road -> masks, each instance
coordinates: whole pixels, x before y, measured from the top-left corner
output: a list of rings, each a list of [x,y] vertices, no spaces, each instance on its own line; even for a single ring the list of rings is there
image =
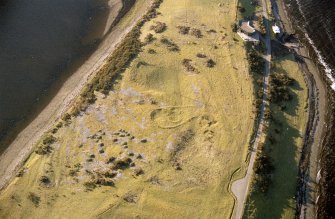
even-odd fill
[[[237,200],[234,219],[238,219],[242,218],[245,204],[251,182],[253,173],[253,168],[256,157],[257,150],[260,142],[261,137],[263,133],[264,123],[264,114],[267,103],[268,92],[269,82],[270,66],[271,62],[271,46],[270,29],[268,19],[267,4],[266,0],[262,0],[263,12],[264,23],[266,28],[266,34],[265,38],[266,52],[264,59],[266,60],[265,65],[265,71],[264,84],[263,88],[264,92],[261,108],[259,123],[255,139],[251,153],[249,162],[245,177],[234,182],[233,183],[231,189]]]

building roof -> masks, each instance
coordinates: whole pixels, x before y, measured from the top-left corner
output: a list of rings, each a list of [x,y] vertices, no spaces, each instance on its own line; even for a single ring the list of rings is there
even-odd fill
[[[277,25],[273,25],[275,26],[272,26],[272,29],[275,34],[279,34],[281,32],[279,27]]]
[[[250,21],[246,21],[242,22],[241,26],[241,30],[246,33],[250,33],[251,34],[255,32],[255,29],[254,28],[250,26]]]

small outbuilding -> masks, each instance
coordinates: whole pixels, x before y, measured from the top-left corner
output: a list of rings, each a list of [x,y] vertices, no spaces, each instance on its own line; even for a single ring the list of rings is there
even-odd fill
[[[281,32],[280,27],[276,25],[272,26],[272,29],[275,34],[280,34]]]

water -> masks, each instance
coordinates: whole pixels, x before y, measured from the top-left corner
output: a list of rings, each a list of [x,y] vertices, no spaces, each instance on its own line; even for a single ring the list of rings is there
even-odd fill
[[[298,27],[303,32],[306,39],[315,52],[317,60],[323,67],[325,73],[329,79],[331,83],[331,88],[335,91],[335,1],[331,0],[288,0],[290,11],[294,18],[295,23]]]
[[[101,39],[107,17],[109,12],[106,1],[102,0],[9,0],[0,0],[0,118],[0,140],[3,140],[12,130],[21,125],[31,117],[36,111],[40,110],[43,106],[57,90],[75,67],[89,55],[93,50]]]

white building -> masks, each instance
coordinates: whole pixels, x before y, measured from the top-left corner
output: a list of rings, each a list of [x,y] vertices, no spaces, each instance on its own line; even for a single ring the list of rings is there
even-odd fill
[[[273,25],[275,26],[272,26],[272,29],[275,34],[280,34],[280,32],[281,32],[279,27],[277,25]]]

